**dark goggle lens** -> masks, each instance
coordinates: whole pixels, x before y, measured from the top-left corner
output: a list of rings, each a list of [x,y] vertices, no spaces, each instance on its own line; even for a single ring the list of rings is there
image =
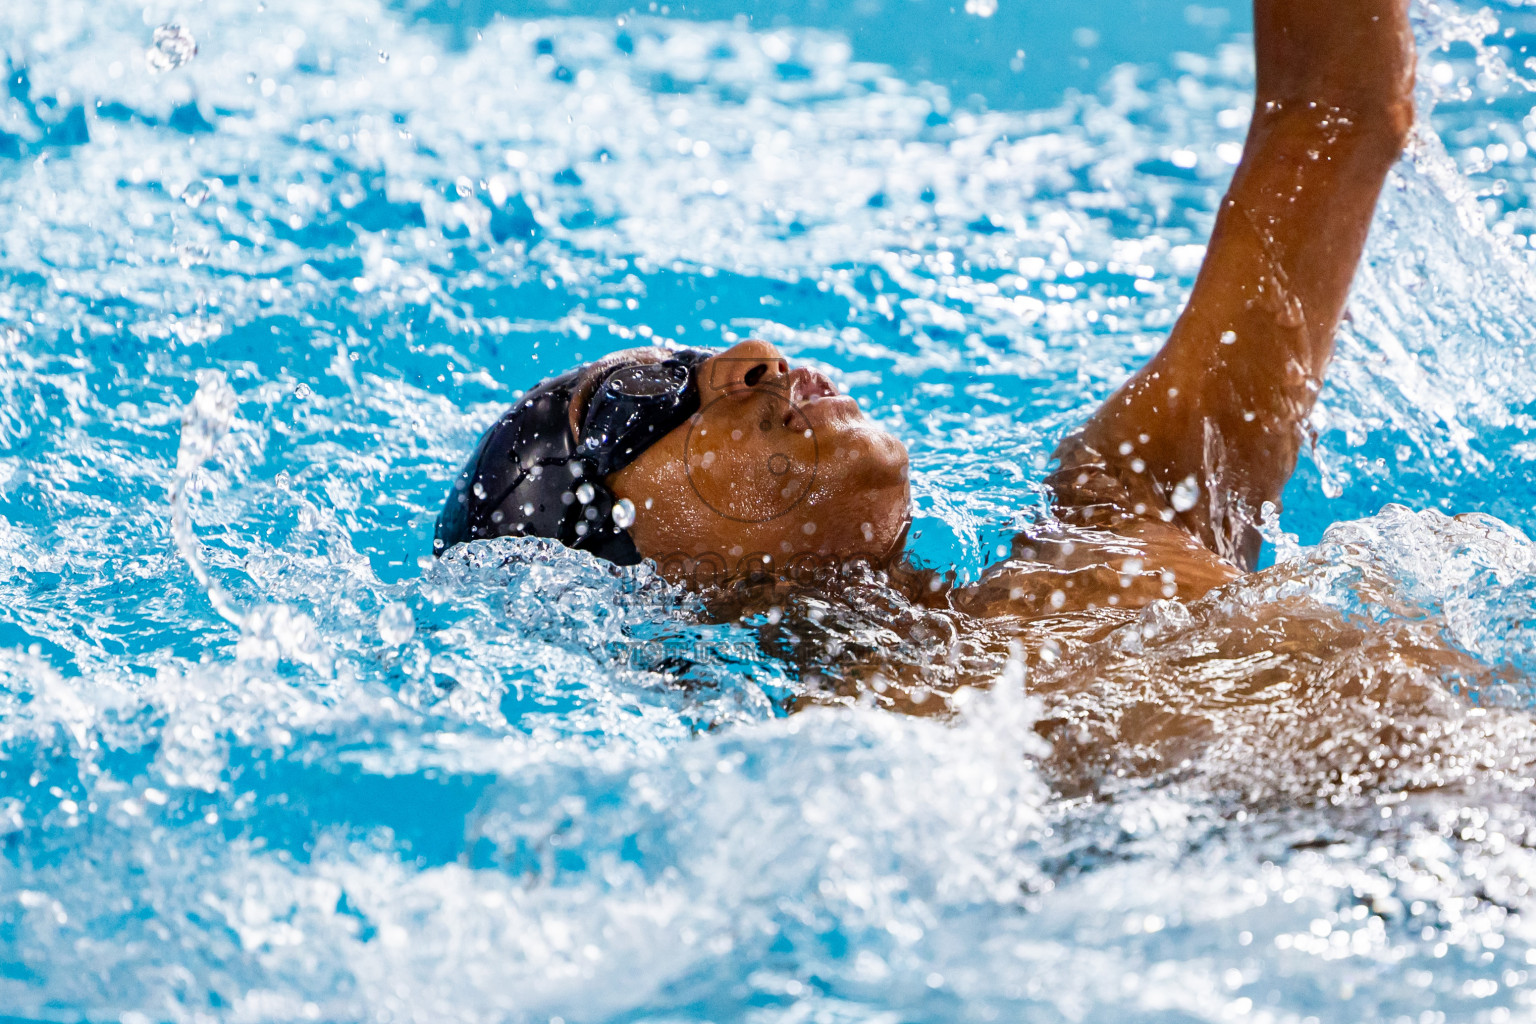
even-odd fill
[[[599,473],[606,475],[626,466],[648,445],[686,420],[698,408],[693,368],[680,362],[668,362],[625,367],[608,376],[591,397],[582,425],[580,451],[596,462]]]
[[[638,365],[622,368],[609,375],[599,390],[599,396],[609,400],[630,399],[642,400],[680,395],[691,384],[692,374],[688,367],[680,363],[669,363]]]

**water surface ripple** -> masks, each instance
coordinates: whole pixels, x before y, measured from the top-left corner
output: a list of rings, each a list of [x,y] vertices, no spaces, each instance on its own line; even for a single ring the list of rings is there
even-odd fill
[[[864,704],[786,713],[807,688],[806,666],[642,568],[620,570],[540,542],[492,541],[430,559],[431,526],[451,472],[515,391],[578,360],[649,339],[706,344],[763,336],[830,373],[913,450],[917,555],[973,576],[1040,504],[1050,447],[1160,343],[1186,295],[1246,127],[1253,80],[1242,3],[1151,11],[1146,4],[869,3],[641,13],[491,3],[10,0],[0,18],[0,595],[0,1021],[118,1022],[1209,1021],[1517,1021],[1536,1015],[1532,680],[1536,667],[1533,215],[1532,12],[1513,0],[1488,9],[1419,3],[1421,126],[1387,188],[1331,376],[1263,571],[1188,608],[1165,604],[1060,657],[1099,695],[1060,700],[1058,667],[1001,656],[947,718],[907,718]],[[1196,681],[1224,703],[1226,730],[1180,760],[1113,743],[1114,729],[1167,712]],[[1256,610],[1281,603],[1334,638],[1295,691],[1265,691],[1287,640],[1251,628]],[[1391,653],[1428,637],[1465,656],[1438,676],[1385,671]],[[841,623],[852,642],[880,642],[879,623]]]

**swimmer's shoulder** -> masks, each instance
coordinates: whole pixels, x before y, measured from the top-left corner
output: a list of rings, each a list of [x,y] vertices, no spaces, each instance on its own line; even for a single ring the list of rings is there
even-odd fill
[[[1208,549],[1183,530],[1155,518],[1120,517],[1111,525],[1054,521],[1017,534],[1007,557],[988,568],[977,583],[956,590],[951,596],[953,607],[972,616],[1033,619],[1104,610],[1134,611],[1158,600],[1192,601],[1246,573]]]

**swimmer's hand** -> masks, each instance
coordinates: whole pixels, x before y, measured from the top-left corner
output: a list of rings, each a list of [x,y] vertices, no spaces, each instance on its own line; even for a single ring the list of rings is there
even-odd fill
[[[1255,526],[1262,503],[1278,500],[1296,462],[1303,426],[1320,389],[1337,327],[1384,179],[1401,152],[1413,120],[1414,48],[1404,0],[1255,0],[1257,96],[1245,150],[1222,206],[1190,301],[1162,350],[1057,450],[1063,466],[1050,480],[1060,514],[1117,530],[1136,520],[1159,519],[1182,530],[1234,565],[1252,569],[1261,542]]]

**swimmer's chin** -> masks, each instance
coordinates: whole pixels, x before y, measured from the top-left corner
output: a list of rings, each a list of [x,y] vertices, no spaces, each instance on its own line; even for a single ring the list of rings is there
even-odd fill
[[[824,453],[828,469],[845,478],[858,489],[885,490],[893,487],[906,488],[909,480],[909,453],[905,445],[893,434],[861,416],[858,420],[845,423],[827,439],[831,442],[829,450]]]

